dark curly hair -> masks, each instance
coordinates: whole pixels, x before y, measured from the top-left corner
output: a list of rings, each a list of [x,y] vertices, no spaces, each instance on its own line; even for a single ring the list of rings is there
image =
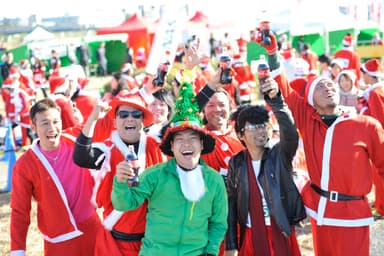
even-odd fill
[[[245,125],[246,121],[252,124],[257,124],[269,122],[269,114],[267,109],[262,105],[246,105],[237,110],[238,111],[240,112],[236,113],[236,110],[232,115],[232,117],[236,116],[235,123],[235,129],[236,133],[241,134],[243,134],[243,129]]]

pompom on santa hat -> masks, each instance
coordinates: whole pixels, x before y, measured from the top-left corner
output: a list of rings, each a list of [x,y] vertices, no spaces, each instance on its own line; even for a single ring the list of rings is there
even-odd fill
[[[383,67],[383,66],[380,60],[376,59],[373,59],[369,60],[363,64],[362,63],[361,70],[365,73],[366,73],[371,76],[375,77],[384,78]]]

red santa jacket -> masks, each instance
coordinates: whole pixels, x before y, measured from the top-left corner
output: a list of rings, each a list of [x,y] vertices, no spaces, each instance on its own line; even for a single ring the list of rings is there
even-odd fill
[[[134,233],[144,233],[145,225],[145,218],[147,210],[147,204],[145,203],[135,210],[125,212],[121,212],[114,210],[111,200],[111,194],[113,181],[116,171],[116,165],[122,161],[128,152],[128,148],[118,135],[117,132],[112,132],[110,140],[108,140],[103,143],[96,143],[92,146],[99,148],[104,152],[105,156],[102,167],[98,172],[96,180],[100,181],[96,196],[96,202],[99,207],[103,207],[104,211],[103,213],[104,219],[103,225],[109,230],[113,228],[121,232],[133,234]],[[150,166],[164,161],[163,156],[159,148],[157,143],[154,139],[143,134],[141,137],[138,153],[138,157],[140,166],[139,174],[146,168]]]
[[[61,94],[53,94],[49,96],[56,102],[56,103],[60,108],[61,110],[62,130],[73,127],[79,124],[79,120],[77,120],[74,114],[73,108],[73,104],[70,99],[65,96]]]
[[[44,239],[50,242],[55,243],[66,241],[83,234],[78,228],[71,210],[63,188],[54,171],[48,161],[40,151],[35,141],[31,148],[24,153],[16,162],[13,171],[12,183],[11,218],[10,232],[11,236],[11,250],[25,250],[27,234],[30,221],[31,200],[33,196],[37,203],[37,222],[39,229],[44,235]],[[89,190],[90,197],[94,182],[88,170],[83,168],[78,167],[75,171],[84,173],[84,175],[75,177],[81,177],[83,180],[74,181],[83,187],[78,188],[84,191]],[[67,138],[62,137],[60,143],[68,143],[73,145],[74,142]],[[84,195],[88,193],[81,193]]]
[[[5,107],[6,113],[6,115],[11,121],[19,123],[23,126],[29,126],[30,124],[29,112],[32,104],[29,96],[23,89],[19,88],[15,88],[13,92],[9,93],[8,97],[6,97],[6,103],[5,101],[6,109]]]
[[[89,95],[90,94],[82,91],[81,90],[79,94],[76,98],[74,102],[75,102],[76,106],[80,111],[83,117],[85,123],[86,119],[87,120],[98,100],[96,97]]]
[[[365,100],[365,107],[363,113],[367,115],[369,115],[377,119],[382,125],[384,128],[384,83],[380,82],[382,83],[377,83],[373,85],[367,89],[366,90],[363,95]]]
[[[247,101],[251,102],[254,98],[254,89],[256,86],[256,82],[255,77],[251,70],[250,66],[246,63],[235,63],[233,66],[234,71],[235,75],[234,77],[235,79],[238,83],[239,93],[239,97],[241,102]]]
[[[378,167],[384,167],[384,132],[379,122],[371,117],[361,115],[353,116],[345,115],[341,116],[329,127],[324,123],[314,108],[307,103],[305,98],[298,95],[289,85],[283,74],[279,74],[275,78],[286,101],[294,116],[295,123],[302,136],[305,152],[306,161],[311,182],[326,190],[353,196],[365,196],[370,193],[373,182],[373,174],[371,168],[371,161]],[[373,223],[372,214],[367,199],[361,200],[342,201],[332,202],[328,199],[320,196],[307,184],[303,189],[302,194],[309,215],[315,219],[318,225],[345,226],[364,226]]]
[[[215,148],[211,153],[201,155],[201,158],[210,166],[214,169],[221,173],[223,176],[227,176],[229,159],[235,154],[239,152],[245,148],[237,138],[233,131],[231,126],[227,131],[223,133],[216,131],[211,131],[211,135],[215,138],[216,143]],[[208,131],[209,129],[207,126],[206,128]]]

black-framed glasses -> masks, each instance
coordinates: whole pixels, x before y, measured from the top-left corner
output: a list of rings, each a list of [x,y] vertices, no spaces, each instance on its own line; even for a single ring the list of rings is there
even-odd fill
[[[243,132],[244,130],[253,131],[263,129],[267,127],[267,123],[262,123],[258,124],[249,124],[245,126],[242,130]]]
[[[142,117],[143,117],[143,112],[139,110],[129,111],[125,110],[121,110],[117,112],[117,115],[122,119],[124,119],[130,116],[132,116],[132,118],[138,119]]]

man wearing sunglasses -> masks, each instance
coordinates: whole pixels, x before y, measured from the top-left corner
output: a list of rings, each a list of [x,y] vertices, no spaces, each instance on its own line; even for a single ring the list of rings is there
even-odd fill
[[[133,95],[117,98],[111,101],[109,105],[105,102],[101,102],[96,105],[77,140],[73,156],[74,162],[80,166],[87,167],[97,170],[95,175],[99,186],[95,189],[96,193],[96,202],[98,207],[103,208],[103,220],[104,229],[100,230],[97,236],[95,255],[138,255],[141,244],[141,240],[144,235],[146,210],[147,206],[146,202],[135,210],[123,212],[114,209],[110,198],[116,165],[127,157],[129,151],[128,148],[132,145],[138,158],[139,168],[139,175],[143,172],[145,168],[163,161],[163,156],[155,139],[146,135],[142,127],[150,125],[153,121],[153,115],[150,111],[146,109],[145,104],[140,97]],[[115,130],[111,133],[110,138],[101,143],[91,144],[94,139],[96,122],[106,115],[114,123]]]

